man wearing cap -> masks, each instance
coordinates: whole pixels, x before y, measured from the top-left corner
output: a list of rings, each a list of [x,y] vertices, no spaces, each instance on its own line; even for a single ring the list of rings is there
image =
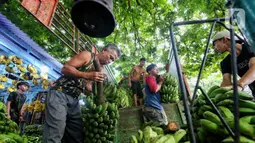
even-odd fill
[[[29,89],[29,84],[26,82],[22,81],[17,83],[17,91],[15,92],[11,92],[8,97],[7,100],[6,106],[7,112],[7,118],[12,120],[18,124],[20,120],[23,120],[23,115],[21,115],[21,109],[26,100],[26,97],[24,93],[26,91]]]
[[[156,65],[154,64],[150,64],[146,69],[146,71],[150,74],[146,77],[145,90],[146,95],[145,99],[144,110],[144,115],[148,120],[161,123],[162,125],[166,125],[168,124],[167,117],[165,113],[164,109],[161,104],[161,99],[159,91],[161,89],[163,82],[163,77],[158,75],[158,69]]]
[[[128,79],[128,85],[132,90],[133,95],[134,105],[137,106],[137,98],[139,98],[139,102],[141,106],[143,103],[143,94],[141,85],[141,81],[143,84],[144,78],[144,76],[146,72],[144,68],[143,68],[145,64],[146,59],[145,58],[141,58],[140,61],[139,65],[134,66],[129,74]]]
[[[238,81],[238,89],[242,90],[248,85],[250,88],[252,92],[253,96],[255,96],[255,81],[254,83],[255,77],[255,57],[254,53],[250,51],[249,45],[246,44],[239,40],[235,37],[236,42],[235,49],[236,47],[237,62],[237,66],[238,74],[241,78]],[[217,53],[222,53],[227,52],[231,53],[230,34],[231,33],[227,30],[219,32],[214,36],[213,40],[213,44],[214,48]],[[232,74],[231,63],[231,55],[229,54],[220,62],[221,69],[223,76],[223,80],[221,84],[221,87],[228,87],[228,86],[232,87],[231,74]]]

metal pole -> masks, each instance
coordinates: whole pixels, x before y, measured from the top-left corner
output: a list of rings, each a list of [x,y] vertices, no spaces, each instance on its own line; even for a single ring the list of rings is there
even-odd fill
[[[178,57],[178,52],[176,47],[174,38],[173,29],[174,24],[171,24],[170,29],[170,36],[172,44],[172,48],[175,60],[177,71],[178,76],[180,84],[181,89],[181,93],[183,96],[183,100],[185,112],[186,117],[188,125],[188,128],[190,132],[191,143],[196,143],[193,127],[192,120],[190,113],[189,105],[188,105],[187,101],[188,101],[186,92],[184,83],[181,69],[180,64]]]
[[[216,20],[212,25],[212,27],[211,27],[207,42],[205,52],[204,50],[204,55],[201,66],[200,65],[200,69],[196,84],[192,98],[192,106],[194,105],[194,101],[196,97],[197,94],[196,94],[199,84],[203,69],[205,65],[206,60],[209,49],[210,40],[212,35],[212,33],[214,29],[216,22]]]
[[[237,66],[236,49],[236,43],[234,37],[234,32],[233,28],[230,29],[231,47],[231,54],[232,68],[233,78],[234,100],[234,113],[235,119],[234,117],[235,123],[235,143],[239,143],[240,141],[240,136],[239,119],[239,103],[238,94],[237,77]],[[233,18],[231,15],[230,19],[230,25],[234,24],[233,23]],[[232,10],[231,7],[229,10],[230,14],[231,14]]]
[[[223,118],[221,114],[217,108],[211,100],[203,89],[199,86],[198,85],[198,90],[199,88],[202,93],[206,98],[209,102],[216,112],[216,113],[227,130],[233,139],[235,138],[235,136],[233,132],[229,126],[226,122],[224,118]]]
[[[216,18],[214,19],[199,20],[188,21],[178,22],[174,23],[173,26],[190,25],[188,24],[200,24],[212,22],[219,21],[225,21],[229,19],[223,18]]]

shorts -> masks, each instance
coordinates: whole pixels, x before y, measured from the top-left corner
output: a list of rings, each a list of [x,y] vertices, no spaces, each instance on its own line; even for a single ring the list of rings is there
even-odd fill
[[[143,94],[141,85],[140,81],[131,81],[132,87],[131,85],[132,93],[137,95],[137,97],[142,98],[143,98]]]
[[[162,125],[167,125],[168,123],[167,117],[165,112],[164,109],[160,110],[157,109],[152,107],[144,107],[144,111],[143,113],[147,120],[155,122],[159,122]]]

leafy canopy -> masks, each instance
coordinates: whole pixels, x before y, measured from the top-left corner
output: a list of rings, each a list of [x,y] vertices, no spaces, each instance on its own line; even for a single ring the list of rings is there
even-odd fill
[[[108,43],[116,43],[122,48],[123,56],[112,65],[117,73],[115,73],[117,80],[124,74],[128,73],[133,65],[138,64],[140,58],[145,57],[149,63],[161,63],[165,64],[168,60],[169,56],[170,43],[169,30],[171,23],[179,21],[190,20],[196,20],[209,18],[224,17],[225,9],[224,1],[220,0],[114,0],[114,13],[118,24],[113,33],[108,37],[100,39],[91,39],[100,47]],[[17,1],[9,1],[8,3],[0,7],[0,11],[30,36],[35,41],[40,45],[59,61],[63,63],[71,57],[74,53],[69,49],[56,37],[47,29],[41,25],[25,10],[21,7]],[[174,31],[179,53],[179,57],[187,75],[190,77],[197,75],[198,73],[205,47],[207,38],[210,30],[211,24],[205,24],[201,25],[194,25],[175,27]],[[207,77],[211,73],[219,70],[219,61],[221,57],[215,55],[211,48],[204,70],[203,77]],[[72,0],[62,0],[61,2],[69,11],[72,4]],[[216,26],[217,31],[222,30],[222,27]]]

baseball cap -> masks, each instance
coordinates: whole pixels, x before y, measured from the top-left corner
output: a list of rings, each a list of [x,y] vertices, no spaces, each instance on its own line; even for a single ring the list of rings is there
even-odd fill
[[[227,30],[223,30],[225,31],[221,31],[215,34],[215,36],[213,38],[213,42],[215,42],[215,41],[223,38],[224,37],[228,38],[229,40],[230,38],[230,32]],[[235,36],[234,35],[234,39],[237,41],[239,39]]]
[[[18,81],[16,88],[17,86],[17,90],[20,85],[25,85],[29,87],[30,87],[29,83],[24,81],[20,81],[19,83]]]

